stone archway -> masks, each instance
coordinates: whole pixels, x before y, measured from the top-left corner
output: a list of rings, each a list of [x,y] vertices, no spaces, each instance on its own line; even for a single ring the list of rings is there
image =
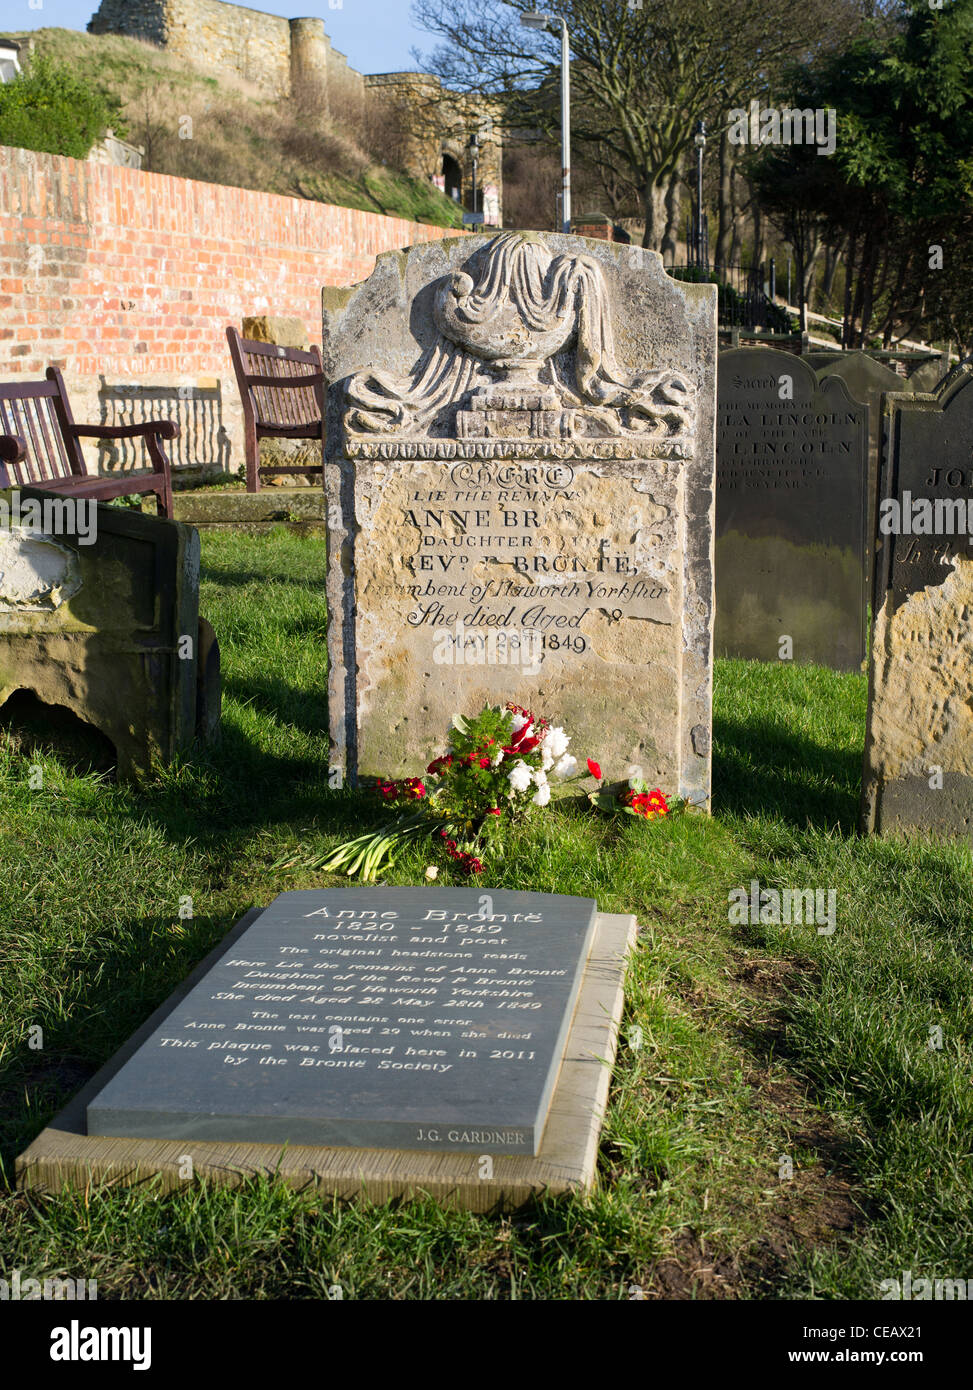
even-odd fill
[[[0,732],[11,738],[17,751],[26,756],[53,755],[73,771],[107,773],[117,769],[118,758],[116,749],[110,738],[67,706],[47,703],[29,688],[19,686],[0,702]]]
[[[458,202],[462,202],[462,192],[463,182],[461,165],[457,159],[445,151],[442,156],[442,162],[441,169],[444,180],[444,190],[448,196]]]

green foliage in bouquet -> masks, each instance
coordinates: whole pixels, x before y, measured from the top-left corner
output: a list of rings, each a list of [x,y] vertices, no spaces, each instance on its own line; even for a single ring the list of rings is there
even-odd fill
[[[381,780],[376,789],[386,803],[410,807],[386,825],[342,845],[306,867],[360,876],[363,882],[374,882],[382,869],[392,866],[403,845],[415,837],[430,836],[465,873],[475,875],[484,871],[483,857],[502,835],[505,824],[551,802],[553,785],[576,777],[578,761],[566,751],[571,738],[563,731],[518,705],[500,707],[487,706],[472,718],[454,717],[448,738],[447,751],[428,765],[426,779]]]

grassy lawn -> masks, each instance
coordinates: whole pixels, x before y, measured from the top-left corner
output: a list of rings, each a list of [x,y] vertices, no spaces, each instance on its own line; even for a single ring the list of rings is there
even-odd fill
[[[335,876],[269,867],[297,847],[306,858],[382,818],[381,806],[327,786],[324,545],[279,531],[268,537],[204,536],[204,610],[219,632],[225,669],[223,744],[136,790],[69,774],[59,762],[0,743],[0,1146],[8,1184],[0,1193],[0,1272],[97,1278],[100,1298],[320,1297],[336,1283],[346,1298],[628,1298],[634,1285],[651,1297],[874,1299],[884,1278],[973,1276],[973,1095],[971,1084],[973,878],[969,845],[863,840],[855,831],[865,707],[864,678],[810,668],[719,662],[716,673],[713,819],[692,815],[650,825],[608,823],[574,807],[545,813],[511,840],[487,881],[495,886],[592,895],[604,910],[636,913],[641,928],[595,1195],[486,1216],[446,1213],[433,1204],[341,1205],[257,1181],[234,1191],[194,1184],[175,1196],[120,1189],[31,1198],[11,1191],[13,1157],[248,908],[286,890],[336,884]],[[728,919],[728,893],[757,879],[765,886],[837,890],[837,929],[829,937],[812,926],[734,925]],[[400,859],[387,882],[421,883],[428,858],[418,849]],[[44,789],[29,788],[28,763],[44,761]],[[195,918],[179,921],[179,898],[189,894]],[[32,1025],[43,1028],[43,1050],[29,1047]]]

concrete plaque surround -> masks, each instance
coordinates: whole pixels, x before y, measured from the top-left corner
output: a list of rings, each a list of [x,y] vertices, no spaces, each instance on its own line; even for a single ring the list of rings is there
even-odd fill
[[[134,1137],[265,1141],[333,1146],[536,1154],[594,929],[596,906],[591,899],[498,890],[485,895],[474,889],[360,888],[282,893],[227,952],[87,1108],[89,1134]]]
[[[256,1174],[274,1178],[298,1189],[312,1188],[344,1198],[364,1197],[376,1201],[427,1194],[448,1206],[487,1212],[498,1204],[516,1205],[539,1195],[591,1190],[596,1181],[598,1144],[614,1064],[627,958],[635,940],[635,919],[626,915],[598,914],[595,935],[538,1155],[499,1155],[492,1160],[492,1176],[485,1176],[479,1154],[332,1148],[292,1145],[90,1137],[85,1128],[85,1108],[225,952],[259,916],[256,910],[246,915],[182,985],[47,1126],[16,1161],[17,1186],[27,1190],[57,1191],[65,1184],[82,1189],[101,1182],[136,1184],[156,1177],[160,1191],[182,1190],[187,1181],[187,1152],[195,1178],[233,1186]]]

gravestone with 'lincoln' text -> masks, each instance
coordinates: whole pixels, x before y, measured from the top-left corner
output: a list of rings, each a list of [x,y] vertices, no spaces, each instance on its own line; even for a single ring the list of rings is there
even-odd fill
[[[706,803],[710,770],[715,311],[713,287],[679,284],[664,274],[660,257],[636,248],[554,234],[505,233],[450,239],[380,256],[370,280],[348,290],[325,289],[323,351],[329,386],[325,475],[329,509],[329,706],[333,759],[351,779],[416,774],[440,750],[452,716],[511,701],[535,710],[572,735],[572,752],[596,758],[609,779],[637,764],[650,784]]]
[[[864,546],[867,475],[867,408],[852,400],[842,379],[831,376],[819,384],[813,371],[797,356],[768,348],[743,348],[720,353],[718,377],[716,541],[716,655],[766,661],[791,660],[849,671],[859,669],[864,656],[865,598]]]

